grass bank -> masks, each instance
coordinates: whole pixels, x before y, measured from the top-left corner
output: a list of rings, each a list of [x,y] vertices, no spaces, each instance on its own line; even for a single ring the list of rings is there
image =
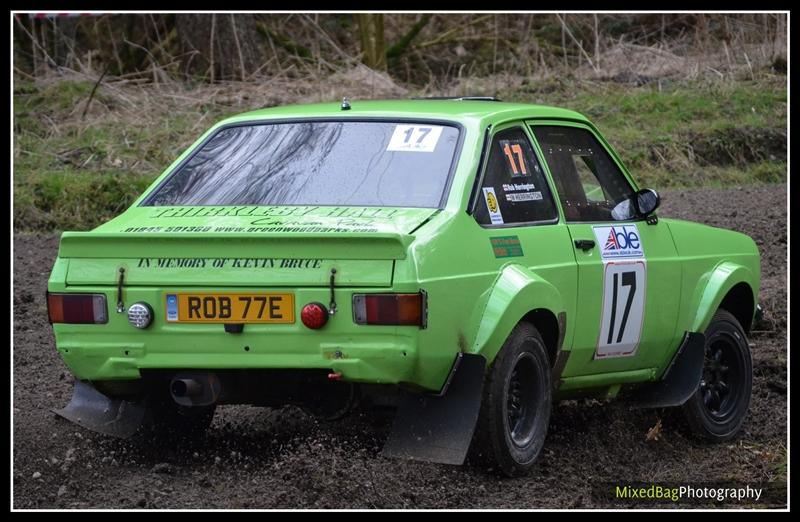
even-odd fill
[[[356,99],[402,97],[419,94],[396,85],[385,77],[360,79],[357,74],[347,74],[340,78],[322,78],[309,83],[281,77],[269,82],[192,86],[177,83],[145,84],[117,82],[100,85],[88,105],[94,85],[88,78],[76,77],[14,83],[14,227],[20,231],[90,229],[124,210],[199,134],[221,117],[252,109],[286,103],[339,99],[343,92]],[[786,76],[767,75],[755,79],[739,81],[620,79],[602,81],[550,79],[530,82],[520,77],[463,81],[441,94],[476,94],[496,92],[502,99],[562,106],[582,112],[593,120],[616,149],[641,184],[656,188],[781,182],[786,180]]]

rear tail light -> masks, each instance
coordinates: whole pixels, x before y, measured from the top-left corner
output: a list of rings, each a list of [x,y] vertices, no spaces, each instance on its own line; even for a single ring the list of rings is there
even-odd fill
[[[410,294],[402,294],[398,293],[388,294],[353,294],[353,314],[355,323],[365,325],[411,325],[423,328],[426,326],[426,296],[424,292]]]
[[[329,313],[325,306],[317,302],[313,302],[304,306],[301,311],[301,320],[305,326],[311,329],[321,329],[327,322]]]
[[[108,320],[106,297],[102,294],[61,294],[47,293],[47,300],[48,314],[50,323],[89,324],[105,324]]]

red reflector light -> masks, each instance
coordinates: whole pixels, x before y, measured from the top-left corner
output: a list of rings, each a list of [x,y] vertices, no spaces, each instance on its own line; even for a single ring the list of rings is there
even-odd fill
[[[304,306],[301,311],[301,322],[307,327],[311,329],[320,329],[327,323],[329,316],[328,310],[321,303],[313,302]]]
[[[353,299],[353,312],[355,324],[386,325],[409,325],[425,327],[425,297],[424,293],[406,294],[354,294]]]
[[[48,314],[50,323],[87,324],[102,324],[107,323],[108,318],[105,294],[59,294],[47,293],[47,299]]]

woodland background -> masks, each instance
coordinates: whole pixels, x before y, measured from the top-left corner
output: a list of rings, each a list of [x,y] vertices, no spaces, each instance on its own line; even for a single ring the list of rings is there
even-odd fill
[[[14,163],[15,227],[19,230],[91,228],[123,210],[204,130],[222,117],[247,110],[289,103],[422,96],[493,95],[505,100],[564,106],[586,114],[601,128],[641,184],[656,188],[781,182],[786,181],[787,31],[785,14],[578,14],[574,13],[466,14],[430,13],[410,14],[116,14],[46,17],[18,13],[14,18]]]

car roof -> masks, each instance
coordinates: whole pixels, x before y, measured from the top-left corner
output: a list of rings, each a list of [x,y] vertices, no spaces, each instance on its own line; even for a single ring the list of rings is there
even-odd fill
[[[519,119],[564,119],[589,123],[585,117],[577,112],[561,108],[532,104],[456,98],[450,99],[368,100],[349,100],[350,109],[342,110],[342,101],[333,102],[282,106],[257,110],[237,115],[221,123],[227,123],[276,118],[281,119],[306,118],[415,118],[434,119],[458,122],[463,124],[476,123],[498,123],[503,121]]]

